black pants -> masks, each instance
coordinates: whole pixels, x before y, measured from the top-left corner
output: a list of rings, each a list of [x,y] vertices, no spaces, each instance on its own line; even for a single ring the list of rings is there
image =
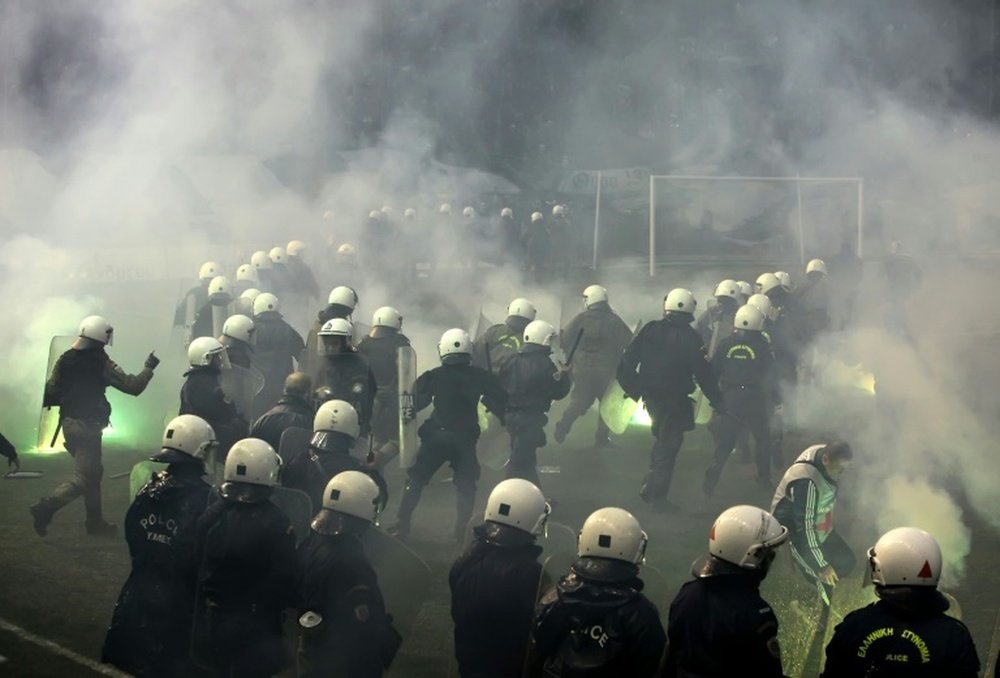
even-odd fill
[[[561,419],[557,424],[557,433],[563,436],[568,434],[574,422],[588,411],[595,401],[599,402],[606,390],[608,385],[614,377],[614,373],[580,369],[573,375],[573,388],[569,398],[570,402]],[[609,437],[609,429],[598,413],[595,440],[599,443],[606,441]]]
[[[715,438],[715,448],[713,464],[706,472],[703,488],[707,495],[712,493],[737,440],[744,431],[749,431],[753,436],[755,444],[755,457],[758,483],[764,486],[770,486],[770,467],[773,443],[771,436],[768,401],[762,389],[755,386],[730,388],[723,392],[727,413],[723,415],[715,414],[710,428]]]
[[[506,473],[506,478],[521,478],[538,485],[539,481],[537,470],[537,449],[544,446],[546,442],[544,427],[548,421],[545,413],[537,412],[513,411],[508,413],[506,419],[506,427],[510,436],[511,444],[511,454]]]
[[[423,490],[440,467],[445,463],[449,463],[454,473],[453,481],[457,492],[456,507],[456,531],[464,530],[471,517],[475,501],[476,486],[480,476],[480,468],[475,450],[476,437],[472,434],[441,429],[427,430],[427,423],[421,432],[421,444],[415,464],[407,471],[408,477],[399,509],[398,522],[403,528],[408,530],[412,516]]]
[[[651,463],[640,493],[645,501],[664,500],[668,494],[677,456],[682,445],[685,432],[694,429],[694,401],[685,394],[657,399],[646,398],[646,406],[652,422],[651,429],[655,439],[651,454]]]

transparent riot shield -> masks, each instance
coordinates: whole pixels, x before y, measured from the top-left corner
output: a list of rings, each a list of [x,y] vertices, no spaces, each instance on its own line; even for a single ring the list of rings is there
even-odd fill
[[[277,451],[282,460],[283,467],[287,468],[292,461],[298,456],[307,452],[308,448],[313,432],[308,429],[297,427],[290,427],[283,432],[280,440],[279,447]]]
[[[510,456],[510,441],[509,436],[497,417],[486,410],[481,401],[478,405],[478,417],[480,429],[480,436],[476,445],[477,457],[480,464],[494,470],[498,470],[504,467]]]
[[[372,329],[371,325],[361,322],[356,322],[352,321],[353,332],[352,333],[352,344],[356,348],[364,338],[368,336]]]
[[[235,405],[238,411],[249,421],[253,415],[253,402],[256,395],[260,393],[264,386],[264,376],[253,367],[249,369],[234,365],[229,369],[225,369],[220,372],[220,385],[226,395]]]
[[[166,464],[146,460],[137,463],[133,466],[129,475],[129,491],[130,503],[134,500],[139,490],[147,483],[151,480],[153,473],[166,469]]]
[[[627,397],[620,383],[616,379],[611,381],[599,403],[599,412],[602,419],[612,433],[619,435],[624,433],[639,407],[639,402]],[[633,340],[638,334],[642,326],[642,321],[639,321],[633,331]]]
[[[416,353],[411,346],[399,346],[397,350],[397,364],[399,407],[399,456],[401,468],[407,469],[413,466],[416,462],[419,445],[413,390],[416,379],[417,363]]]
[[[59,411],[56,407],[48,408],[43,406],[40,411],[37,441],[37,449],[42,450],[57,450],[64,449],[64,439],[59,428]],[[69,349],[75,338],[70,336],[54,336],[50,342],[45,380],[46,384],[51,376],[56,362],[61,355]]]
[[[312,508],[311,499],[307,494],[301,490],[283,487],[275,487],[270,498],[271,503],[276,506],[285,513],[295,531],[297,545],[301,543],[309,533],[311,521],[320,507]]]
[[[546,564],[545,568],[552,582],[557,582],[569,573],[571,567],[577,559],[577,544],[578,538],[577,531],[567,525],[549,520],[547,526],[547,532],[544,539],[539,540],[539,545],[543,546],[543,553]]]
[[[363,533],[364,548],[378,577],[379,584],[385,603],[387,612],[393,616],[395,627],[406,640],[409,636],[424,602],[428,599],[431,582],[431,570],[425,561],[415,552],[406,545],[377,528],[373,527]]]

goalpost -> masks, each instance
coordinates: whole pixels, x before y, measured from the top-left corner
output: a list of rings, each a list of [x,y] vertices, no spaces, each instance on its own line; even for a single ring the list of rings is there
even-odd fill
[[[657,182],[689,183],[696,182],[710,183],[715,182],[742,182],[748,184],[794,184],[796,195],[796,222],[800,263],[805,265],[805,225],[803,217],[802,185],[839,184],[855,185],[856,215],[856,253],[859,258],[863,257],[864,216],[863,212],[864,190],[864,180],[860,177],[757,177],[731,176],[668,175],[650,175],[649,180],[649,226],[648,235],[649,275],[654,277],[656,268],[657,194]]]

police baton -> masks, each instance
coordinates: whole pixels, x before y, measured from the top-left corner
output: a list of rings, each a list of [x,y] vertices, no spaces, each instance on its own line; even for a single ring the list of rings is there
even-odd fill
[[[577,334],[573,344],[569,353],[567,356],[566,365],[567,367],[571,365],[575,354],[581,341],[582,337],[584,333],[584,328],[581,327]]]

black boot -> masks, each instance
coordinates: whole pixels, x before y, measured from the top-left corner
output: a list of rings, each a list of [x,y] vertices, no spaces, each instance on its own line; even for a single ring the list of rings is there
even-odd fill
[[[410,527],[412,515],[420,499],[422,492],[422,486],[410,481],[405,486],[399,509],[397,515],[397,522],[387,530],[389,534],[403,541],[409,538],[410,531]]]
[[[28,508],[33,520],[33,526],[36,533],[41,537],[47,536],[47,528],[59,506],[50,498],[43,498]]]
[[[713,495],[714,491],[722,472],[722,468],[715,464],[714,464],[706,470],[703,481],[702,489],[705,496],[710,497]]]

